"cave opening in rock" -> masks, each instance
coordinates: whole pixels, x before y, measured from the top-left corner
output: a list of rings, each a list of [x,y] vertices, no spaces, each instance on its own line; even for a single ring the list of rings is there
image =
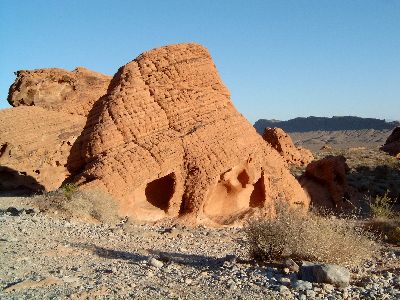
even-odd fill
[[[262,172],[261,176],[253,186],[254,186],[254,188],[250,196],[250,201],[249,206],[252,207],[260,207],[264,204],[266,195],[264,179],[264,175]]]
[[[249,185],[250,180],[249,176],[246,171],[247,170],[244,170],[238,174],[237,179],[241,184],[243,189],[244,188],[245,188],[248,183]]]
[[[169,203],[173,196],[175,189],[175,175],[172,173],[157,179],[148,183],[145,189],[145,194],[147,202],[153,206],[162,210],[166,212],[169,207]]]
[[[253,190],[253,186],[251,182],[250,176],[246,168],[240,166],[232,168],[232,169],[220,176],[220,178],[213,188],[212,188],[209,196],[203,207],[205,214],[215,222],[223,224],[236,215],[245,212],[249,207],[250,196]]]

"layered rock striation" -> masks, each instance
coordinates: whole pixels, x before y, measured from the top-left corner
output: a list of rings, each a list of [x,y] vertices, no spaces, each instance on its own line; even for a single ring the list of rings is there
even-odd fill
[[[165,217],[184,217],[199,222],[207,220],[221,224],[227,224],[245,215],[252,214],[257,209],[271,215],[275,200],[282,198],[291,203],[308,204],[307,196],[285,167],[283,160],[272,148],[265,143],[243,116],[236,111],[230,99],[229,92],[220,79],[211,57],[205,48],[196,44],[181,44],[164,47],[146,52],[120,69],[111,81],[108,94],[96,105],[89,116],[87,126],[80,140],[84,154],[83,160],[84,170],[77,178],[77,182],[87,187],[101,187],[118,199],[123,214],[131,215],[138,219],[155,220]]]
[[[85,124],[86,119],[82,116],[46,110],[40,107],[30,106],[21,106],[14,108],[0,110],[0,189],[6,190],[19,189],[24,189],[32,191],[36,191],[45,190],[50,191],[59,188],[65,179],[71,175],[68,169],[68,159],[72,146],[82,131]]]

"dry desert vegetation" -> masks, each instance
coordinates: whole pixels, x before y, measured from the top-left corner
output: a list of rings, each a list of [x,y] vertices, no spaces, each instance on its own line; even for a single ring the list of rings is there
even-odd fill
[[[386,142],[382,148],[366,140],[360,145],[334,143],[315,149],[315,138],[299,140],[279,128],[265,128],[262,135],[236,110],[207,49],[200,45],[191,43],[167,46],[147,51],[119,69],[113,78],[81,67],[71,72],[60,69],[47,69],[18,71],[16,80],[10,88],[8,100],[13,108],[0,110],[0,245],[1,249],[0,299],[395,299],[400,297],[400,219],[398,207],[400,191],[399,129],[381,131]]]

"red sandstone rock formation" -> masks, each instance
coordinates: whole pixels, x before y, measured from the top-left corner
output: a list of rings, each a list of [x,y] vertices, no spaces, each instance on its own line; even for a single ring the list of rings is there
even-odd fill
[[[396,127],[391,134],[387,139],[385,143],[381,148],[381,150],[382,150],[393,156],[399,157],[400,159],[400,127]]]
[[[263,135],[263,139],[268,143],[275,149],[280,153],[287,163],[292,164],[298,166],[304,166],[310,163],[314,158],[312,154],[309,150],[297,147],[293,144],[292,140],[288,134],[284,132],[281,128],[265,128]]]
[[[312,205],[319,207],[331,208],[336,209],[347,208],[350,195],[351,191],[347,183],[346,173],[350,170],[346,163],[346,158],[343,156],[328,156],[324,158],[310,163],[306,168],[305,174],[302,175],[299,180],[302,186],[310,195]]]
[[[53,69],[21,70],[16,73],[17,77],[15,81],[11,86],[9,90],[8,101],[13,106],[38,106],[47,109],[86,116],[93,105],[100,97],[106,93],[111,77],[82,67],[77,67],[74,71],[70,72],[63,69],[51,68]]]
[[[40,190],[52,190],[57,189],[70,174],[67,168],[67,160],[70,154],[71,148],[76,139],[80,135],[85,123],[85,118],[81,116],[68,114],[60,112],[49,111],[39,107],[22,107],[0,110],[0,189],[10,189],[23,188],[35,191]]]
[[[297,203],[308,206],[308,198],[295,179],[291,176],[279,154],[263,141],[248,121],[236,111],[229,97],[229,92],[223,84],[207,50],[198,44],[180,44],[155,49],[145,53],[121,68],[112,80],[107,94],[92,111],[86,128],[80,141],[84,150],[84,170],[76,180],[84,186],[104,189],[118,200],[122,213],[140,220],[155,220],[165,217],[183,217],[194,222],[212,222],[227,224],[257,211],[269,216],[276,199],[283,199],[292,204]]]
[[[66,177],[70,176],[83,187],[101,189],[114,196],[120,207],[120,214],[132,216],[137,220],[152,221],[167,217],[197,223],[231,224],[240,219],[255,215],[267,217],[274,213],[274,205],[277,200],[287,201],[291,205],[301,205],[306,208],[310,202],[308,196],[287,169],[283,158],[258,135],[252,125],[235,109],[207,50],[198,44],[180,44],[155,49],[144,53],[133,61],[120,68],[111,81],[105,96],[100,97],[104,92],[107,78],[99,75],[94,85],[77,84],[80,71],[71,79],[71,73],[56,69],[19,72],[16,82],[10,89],[10,102],[16,105],[33,105],[45,107],[21,107],[0,111],[0,125],[1,165],[29,177],[48,190],[57,188]],[[89,86],[94,88],[91,95]],[[25,118],[26,122],[17,121]]]

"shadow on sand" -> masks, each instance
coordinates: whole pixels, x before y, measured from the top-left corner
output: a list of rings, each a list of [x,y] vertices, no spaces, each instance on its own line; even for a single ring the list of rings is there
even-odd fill
[[[133,263],[137,263],[145,261],[152,257],[164,262],[170,262],[182,265],[186,265],[200,269],[208,269],[219,268],[223,265],[225,261],[229,261],[231,259],[229,257],[217,258],[201,255],[181,253],[160,251],[154,250],[148,250],[148,255],[141,254],[137,253],[115,250],[97,246],[92,244],[78,244],[80,243],[71,245],[71,246],[92,251],[92,253],[100,257],[110,259],[118,259],[127,260]]]
[[[8,167],[0,166],[0,196],[3,197],[28,196],[31,196],[36,194],[41,193],[45,190],[44,186],[39,183],[34,177],[28,175],[24,172],[20,172]]]

